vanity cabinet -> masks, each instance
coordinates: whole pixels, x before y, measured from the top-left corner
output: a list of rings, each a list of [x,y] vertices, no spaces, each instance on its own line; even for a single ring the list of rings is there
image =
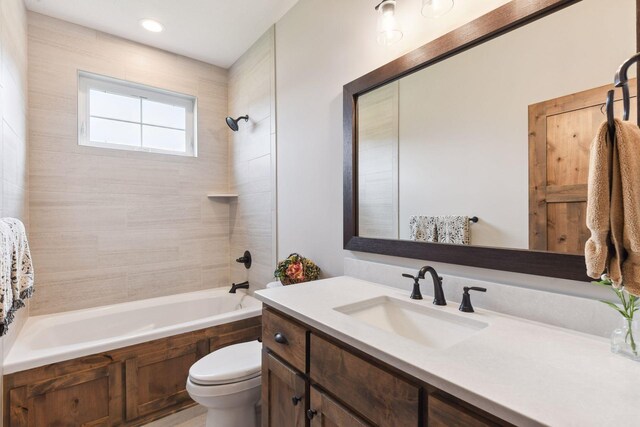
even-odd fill
[[[441,391],[360,351],[266,305],[263,314],[262,427],[335,427],[389,426],[470,427],[509,426],[510,424]]]

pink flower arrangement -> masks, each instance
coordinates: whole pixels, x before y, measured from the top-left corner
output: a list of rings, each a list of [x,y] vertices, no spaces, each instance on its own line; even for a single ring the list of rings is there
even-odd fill
[[[283,261],[279,262],[273,275],[285,285],[300,283],[319,279],[320,268],[310,260],[299,255],[300,254],[293,253],[288,258]]]

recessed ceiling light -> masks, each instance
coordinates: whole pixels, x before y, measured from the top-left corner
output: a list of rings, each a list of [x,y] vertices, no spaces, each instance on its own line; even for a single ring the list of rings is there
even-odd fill
[[[164,27],[161,23],[152,19],[143,19],[141,20],[140,21],[140,25],[145,29],[151,32],[153,32],[158,33],[163,31]]]
[[[450,11],[454,6],[454,0],[422,0],[422,10],[421,8],[422,15],[428,18],[438,18],[444,15]]]

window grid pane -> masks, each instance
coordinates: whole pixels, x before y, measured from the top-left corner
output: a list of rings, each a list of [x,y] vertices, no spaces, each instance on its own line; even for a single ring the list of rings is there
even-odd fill
[[[143,145],[145,148],[181,152],[186,152],[187,150],[186,131],[146,125],[142,125]]]
[[[141,135],[140,124],[131,123],[114,120],[91,117],[90,122],[90,141],[100,143],[116,144],[137,147],[141,147]]]
[[[140,98],[126,96],[95,90],[91,90],[89,103],[90,107],[90,116],[134,122],[140,122]]]
[[[195,121],[195,98],[179,94],[173,94],[162,90],[102,76],[93,76],[88,73],[81,72],[81,80],[79,92],[83,121],[79,122],[80,144],[106,148],[119,146],[125,149],[162,152],[195,156]]]
[[[186,130],[186,109],[183,107],[142,99],[142,120],[143,124],[159,126],[181,130]]]

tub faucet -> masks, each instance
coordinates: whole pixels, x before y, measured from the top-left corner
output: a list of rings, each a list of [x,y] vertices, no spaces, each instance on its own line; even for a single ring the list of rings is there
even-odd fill
[[[434,299],[433,304],[441,306],[447,305],[442,286],[442,282],[443,278],[439,276],[435,269],[430,266],[423,266],[418,273],[418,278],[424,279],[426,272],[430,273],[432,277],[434,285]]]
[[[231,288],[229,292],[235,294],[238,288],[239,289],[249,289],[249,282],[247,281],[237,284],[233,283],[232,284]]]

